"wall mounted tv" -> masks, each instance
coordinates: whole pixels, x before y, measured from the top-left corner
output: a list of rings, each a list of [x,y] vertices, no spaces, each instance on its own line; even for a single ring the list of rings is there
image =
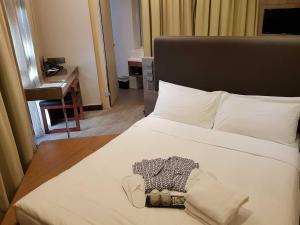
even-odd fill
[[[278,9],[265,9],[264,13],[263,28],[262,33],[265,34],[281,34],[296,35],[300,35],[300,8],[282,8]]]

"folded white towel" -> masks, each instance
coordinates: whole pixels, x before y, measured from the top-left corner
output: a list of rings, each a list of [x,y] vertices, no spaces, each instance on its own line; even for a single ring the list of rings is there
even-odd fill
[[[210,175],[206,173],[197,173],[197,180],[189,189],[186,195],[186,202],[185,204],[187,213],[194,216],[199,218],[203,221],[211,225],[228,225],[234,219],[238,212],[241,206],[248,201],[249,197],[243,194],[238,193],[231,190],[223,185]]]
[[[220,225],[218,224],[210,218],[204,214],[200,211],[193,207],[193,206],[186,202],[185,205],[186,209],[185,210],[186,213],[195,218],[199,220],[203,223],[209,225]]]

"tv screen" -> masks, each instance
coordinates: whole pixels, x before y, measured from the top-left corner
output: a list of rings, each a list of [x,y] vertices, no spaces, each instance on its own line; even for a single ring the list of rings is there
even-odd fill
[[[263,28],[262,33],[265,34],[283,34],[296,35],[300,35],[300,8],[287,8],[283,9],[265,9],[264,13]]]

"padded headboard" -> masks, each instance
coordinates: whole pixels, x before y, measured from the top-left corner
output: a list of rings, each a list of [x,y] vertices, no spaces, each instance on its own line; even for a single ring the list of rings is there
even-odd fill
[[[208,91],[222,90],[237,94],[254,95],[279,96],[300,96],[300,37],[255,37],[251,38],[233,37],[165,37],[156,39],[154,45],[154,67],[156,84],[161,80],[177,84]]]

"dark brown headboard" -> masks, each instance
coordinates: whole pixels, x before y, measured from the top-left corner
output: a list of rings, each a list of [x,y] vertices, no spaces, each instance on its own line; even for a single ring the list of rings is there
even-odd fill
[[[161,80],[173,83],[208,91],[222,90],[239,94],[264,95],[275,96],[300,96],[300,38],[236,38],[214,37],[185,37],[183,38],[159,38],[155,40],[154,49],[154,64],[156,80]]]
[[[177,84],[208,91],[222,90],[237,94],[254,95],[279,96],[300,96],[300,38],[292,37],[255,37],[251,38],[233,37],[165,37],[156,39],[154,45],[154,67],[156,84],[161,80]],[[155,100],[148,103],[149,104],[155,104]]]

